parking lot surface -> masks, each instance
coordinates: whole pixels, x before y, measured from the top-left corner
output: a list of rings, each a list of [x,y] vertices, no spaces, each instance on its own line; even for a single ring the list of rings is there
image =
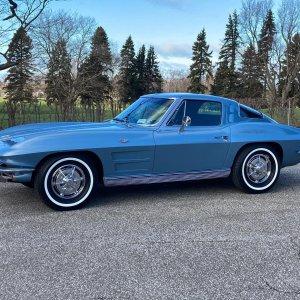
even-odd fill
[[[237,190],[225,180],[178,183],[99,190],[97,197],[81,210],[62,212],[53,211],[43,204],[34,191],[19,184],[0,183],[0,299],[100,299],[104,300],[123,299],[197,299],[201,300],[212,299],[300,299],[300,165],[283,169],[280,179],[272,191],[261,195],[248,195]]]

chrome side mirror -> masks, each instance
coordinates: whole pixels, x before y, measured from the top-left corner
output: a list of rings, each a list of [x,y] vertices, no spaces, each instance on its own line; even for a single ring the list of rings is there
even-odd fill
[[[183,132],[184,131],[184,127],[190,126],[191,125],[191,121],[192,121],[190,117],[188,116],[184,116],[182,122],[182,124],[180,128],[180,132]]]

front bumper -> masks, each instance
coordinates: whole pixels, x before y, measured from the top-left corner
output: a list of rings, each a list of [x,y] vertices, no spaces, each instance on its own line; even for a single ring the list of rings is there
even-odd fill
[[[33,173],[35,169],[29,168],[8,167],[4,165],[0,165],[0,182],[5,182],[9,181],[14,182],[30,182],[32,178],[32,173]]]

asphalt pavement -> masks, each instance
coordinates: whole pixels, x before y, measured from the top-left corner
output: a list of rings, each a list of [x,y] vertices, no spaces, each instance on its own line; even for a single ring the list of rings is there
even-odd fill
[[[105,189],[99,191],[97,197],[84,209],[65,212],[53,211],[42,203],[34,191],[19,184],[0,183],[0,299],[97,299],[101,300],[128,299],[172,299],[177,300],[240,299],[300,299],[300,165],[284,169],[276,186],[268,193],[260,195],[250,195],[240,192],[225,180],[217,180]]]

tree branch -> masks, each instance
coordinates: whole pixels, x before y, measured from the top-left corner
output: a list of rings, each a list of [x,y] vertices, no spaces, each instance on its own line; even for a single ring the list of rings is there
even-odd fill
[[[29,0],[24,2],[17,0],[7,0],[11,14],[3,19],[3,21],[9,21],[10,24],[13,18],[17,22],[14,24],[14,29],[22,27],[27,31],[28,31],[31,24],[36,21],[36,20],[42,13],[47,5],[51,0]],[[6,61],[0,64],[0,70],[5,70],[17,64],[11,61],[7,55],[8,51],[8,47],[6,52],[0,52],[0,54]],[[8,25],[6,29],[12,25]],[[15,27],[16,25],[19,27]],[[23,8],[24,5],[24,9],[21,8]],[[23,2],[23,6],[22,5]]]
[[[22,21],[19,17],[16,12],[16,10],[18,6],[13,0],[8,0],[9,4],[10,2],[10,7],[11,15],[3,19],[3,21],[9,20],[10,19],[15,18],[20,22],[22,23]]]

